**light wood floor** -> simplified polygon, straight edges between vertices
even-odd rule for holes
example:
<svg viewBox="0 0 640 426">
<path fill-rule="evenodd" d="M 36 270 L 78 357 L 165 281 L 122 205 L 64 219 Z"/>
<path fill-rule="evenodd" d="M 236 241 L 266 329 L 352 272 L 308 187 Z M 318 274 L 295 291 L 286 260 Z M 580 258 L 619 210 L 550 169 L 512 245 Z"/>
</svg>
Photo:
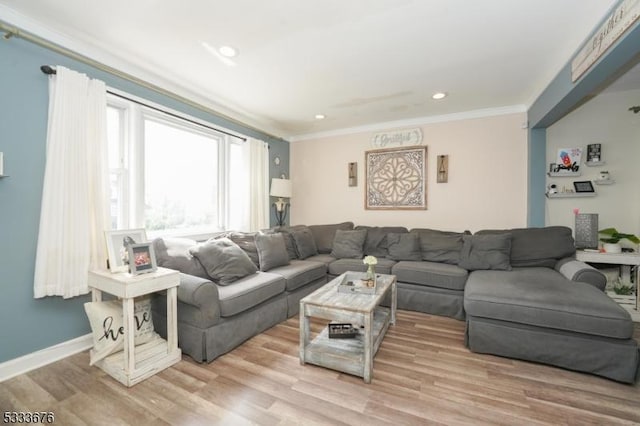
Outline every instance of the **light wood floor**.
<svg viewBox="0 0 640 426">
<path fill-rule="evenodd" d="M 210 364 L 197 364 L 185 355 L 182 362 L 131 388 L 125 388 L 98 369 L 88 366 L 88 352 L 76 355 L 0 384 L 0 411 L 53 411 L 59 425 L 141 425 L 272 424 L 491 424 L 527 425 L 536 424 L 640 424 L 640 385 L 630 386 L 589 375 L 509 359 L 470 353 L 463 345 L 464 322 L 412 312 L 399 311 L 397 325 L 390 329 L 375 359 L 373 383 L 367 385 L 359 378 L 310 365 L 300 366 L 298 358 L 298 319 L 291 319 L 254 338 Z M 314 322 L 313 329 L 318 331 L 324 324 Z M 636 325 L 636 338 L 640 337 L 640 330 Z"/>
</svg>

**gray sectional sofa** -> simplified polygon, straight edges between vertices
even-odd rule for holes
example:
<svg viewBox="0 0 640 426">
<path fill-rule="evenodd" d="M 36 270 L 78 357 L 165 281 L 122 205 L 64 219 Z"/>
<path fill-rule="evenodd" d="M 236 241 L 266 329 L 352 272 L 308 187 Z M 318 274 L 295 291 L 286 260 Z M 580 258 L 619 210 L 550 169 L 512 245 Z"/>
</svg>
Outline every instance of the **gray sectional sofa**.
<svg viewBox="0 0 640 426">
<path fill-rule="evenodd" d="M 355 226 L 350 221 L 338 224 L 299 226 L 266 230 L 258 234 L 226 233 L 204 243 L 183 239 L 156 239 L 154 243 L 158 265 L 181 271 L 181 284 L 178 290 L 178 327 L 180 348 L 198 362 L 209 362 L 255 335 L 296 314 L 300 299 L 345 271 L 366 271 L 362 256 L 371 255 L 378 257 L 376 272 L 396 275 L 398 283 L 398 308 L 466 320 L 466 345 L 472 351 L 538 362 L 598 375 L 631 384 L 637 379 L 640 356 L 637 343 L 633 338 L 633 324 L 628 313 L 602 292 L 607 280 L 599 271 L 577 260 L 571 230 L 565 227 L 528 228 L 505 230 L 484 230 L 476 233 L 390 227 Z M 252 260 L 256 270 L 229 282 L 223 282 L 215 268 L 233 263 L 209 258 L 209 245 L 217 239 L 230 240 Z M 153 304 L 156 328 L 162 334 L 166 328 L 165 298 L 159 294 Z"/>
</svg>

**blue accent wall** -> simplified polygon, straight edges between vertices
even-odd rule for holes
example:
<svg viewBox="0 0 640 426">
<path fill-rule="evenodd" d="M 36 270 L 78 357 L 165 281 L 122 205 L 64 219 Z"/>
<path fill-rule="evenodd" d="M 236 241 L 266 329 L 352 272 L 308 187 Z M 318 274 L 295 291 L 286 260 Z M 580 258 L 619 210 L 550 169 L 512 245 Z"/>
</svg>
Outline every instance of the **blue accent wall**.
<svg viewBox="0 0 640 426">
<path fill-rule="evenodd" d="M 48 105 L 48 77 L 39 70 L 41 64 L 62 65 L 106 82 L 110 86 L 252 137 L 263 140 L 270 145 L 271 164 L 270 177 L 278 177 L 283 173 L 289 176 L 289 142 L 273 138 L 193 107 L 181 103 L 158 93 L 20 39 L 14 38 L 0 41 L 0 152 L 4 152 L 4 170 L 9 177 L 0 179 L 0 340 L 0 363 L 86 334 L 90 331 L 83 307 L 89 295 L 65 300 L 60 297 L 33 299 L 33 276 L 39 221 L 45 158 Z M 277 154 L 281 160 L 280 166 L 275 166 L 272 159 Z"/>
<path fill-rule="evenodd" d="M 540 227 L 545 226 L 545 200 L 544 196 L 546 180 L 545 176 L 546 168 L 546 129 L 529 129 L 528 146 L 528 157 L 529 161 L 528 176 L 528 192 L 527 225 L 533 227 Z M 542 199 L 538 194 L 543 194 Z"/>
</svg>

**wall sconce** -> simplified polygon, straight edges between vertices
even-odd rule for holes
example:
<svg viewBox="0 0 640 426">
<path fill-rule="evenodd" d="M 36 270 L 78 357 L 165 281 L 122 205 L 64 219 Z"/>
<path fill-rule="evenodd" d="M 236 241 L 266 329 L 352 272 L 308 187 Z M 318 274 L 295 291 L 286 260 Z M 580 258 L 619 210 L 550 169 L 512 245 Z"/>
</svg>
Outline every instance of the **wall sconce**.
<svg viewBox="0 0 640 426">
<path fill-rule="evenodd" d="M 270 196 L 275 197 L 279 197 L 277 201 L 273 203 L 274 210 L 278 226 L 284 226 L 287 214 L 290 204 L 283 199 L 286 198 L 291 198 L 292 194 L 292 185 L 290 180 L 284 179 L 273 178 L 271 184 Z"/>
<path fill-rule="evenodd" d="M 349 187 L 353 187 L 357 186 L 357 162 L 351 162 L 349 163 L 348 164 L 348 185 Z"/>
<path fill-rule="evenodd" d="M 437 183 L 448 183 L 448 155 L 438 155 L 437 158 Z"/>
</svg>

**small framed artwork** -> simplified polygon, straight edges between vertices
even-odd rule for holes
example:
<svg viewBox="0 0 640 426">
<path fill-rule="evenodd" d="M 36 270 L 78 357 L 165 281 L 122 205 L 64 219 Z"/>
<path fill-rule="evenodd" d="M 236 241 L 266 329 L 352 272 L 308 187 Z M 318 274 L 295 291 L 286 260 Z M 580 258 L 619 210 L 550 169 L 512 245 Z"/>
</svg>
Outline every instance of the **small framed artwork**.
<svg viewBox="0 0 640 426">
<path fill-rule="evenodd" d="M 112 273 L 121 272 L 127 272 L 129 269 L 129 253 L 127 249 L 128 245 L 143 243 L 147 242 L 146 231 L 142 228 L 138 229 L 105 231 L 108 254 L 108 267 Z"/>
<path fill-rule="evenodd" d="M 576 193 L 591 193 L 595 192 L 591 181 L 575 181 L 573 182 L 574 188 Z"/>
<path fill-rule="evenodd" d="M 138 244 L 131 244 L 127 246 L 129 257 L 129 272 L 133 275 L 152 272 L 158 270 L 153 247 L 151 243 L 140 243 Z"/>
</svg>

